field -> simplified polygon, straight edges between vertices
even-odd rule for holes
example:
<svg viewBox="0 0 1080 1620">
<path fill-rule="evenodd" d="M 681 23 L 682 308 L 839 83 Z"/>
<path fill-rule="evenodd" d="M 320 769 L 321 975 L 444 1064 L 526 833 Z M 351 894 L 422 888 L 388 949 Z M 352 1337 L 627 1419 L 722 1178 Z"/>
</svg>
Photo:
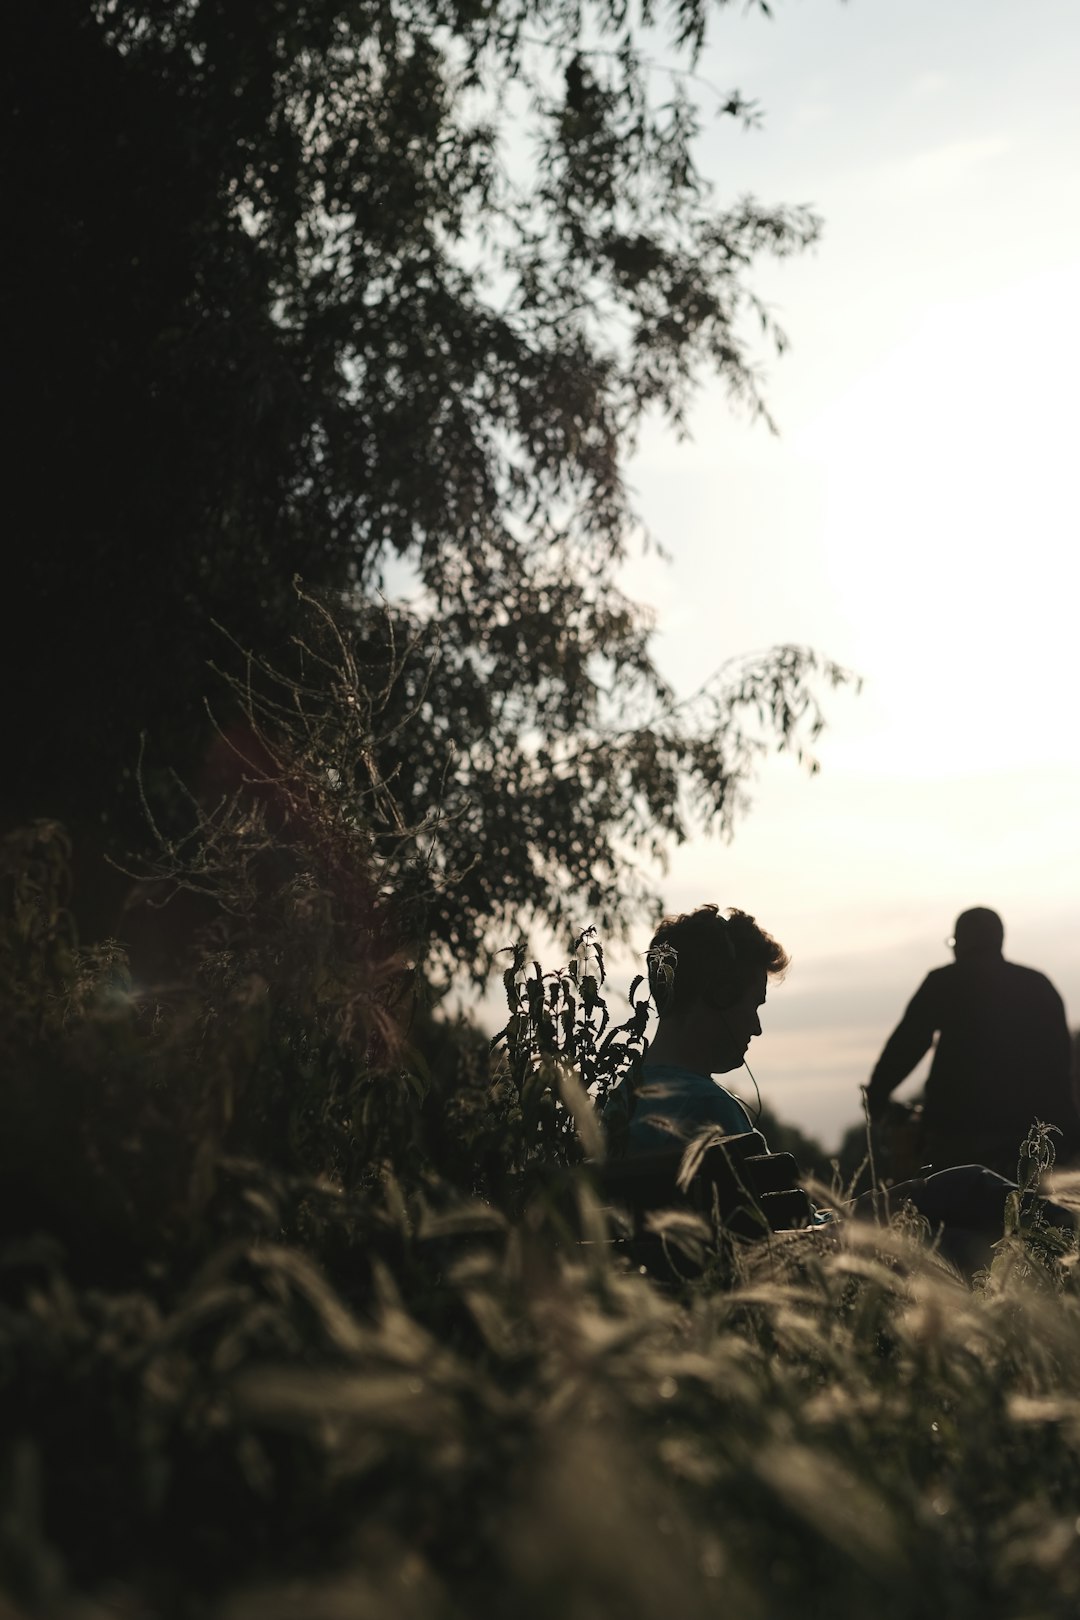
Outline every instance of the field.
<svg viewBox="0 0 1080 1620">
<path fill-rule="evenodd" d="M 691 1281 L 659 1284 L 628 1265 L 578 1163 L 596 1138 L 582 1086 L 610 1083 L 639 1037 L 632 1021 L 608 1041 L 600 956 L 587 938 L 565 971 L 542 975 L 519 955 L 508 968 L 509 1029 L 492 1059 L 462 1032 L 427 1038 L 428 1061 L 375 1016 L 382 991 L 340 1023 L 340 983 L 299 946 L 276 982 L 215 960 L 167 990 L 139 991 L 119 953 L 80 951 L 65 922 L 63 835 L 40 826 L 7 845 L 2 1185 L 0 1561 L 4 1615 L 113 1620 L 212 1615 L 223 1620 L 423 1620 L 470 1615 L 636 1620 L 877 1616 L 1040 1620 L 1075 1614 L 1080 1600 L 1080 1289 L 1074 1252 L 1057 1253 L 1024 1206 L 1003 1212 L 1003 1238 L 973 1278 L 953 1272 L 903 1210 L 888 1229 L 842 1221 L 827 1230 L 702 1251 L 705 1269 Z M 684 1219 L 668 1227 L 674 1266 L 686 1268 L 701 1237 Z M 1025 1172 L 1037 1178 L 1046 1145 L 1034 1141 Z"/>
</svg>

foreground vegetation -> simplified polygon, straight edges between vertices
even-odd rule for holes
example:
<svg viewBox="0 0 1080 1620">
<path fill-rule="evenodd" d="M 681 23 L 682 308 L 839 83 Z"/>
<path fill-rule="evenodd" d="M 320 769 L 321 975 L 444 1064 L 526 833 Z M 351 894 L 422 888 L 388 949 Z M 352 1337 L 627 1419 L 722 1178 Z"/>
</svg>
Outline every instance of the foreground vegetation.
<svg viewBox="0 0 1080 1620">
<path fill-rule="evenodd" d="M 385 926 L 358 927 L 355 894 L 322 887 L 303 839 L 207 931 L 173 981 L 139 986 L 119 951 L 79 951 L 65 913 L 65 840 L 59 828 L 39 824 L 5 845 L 0 1294 L 0 1549 L 7 1614 L 102 1620 L 107 1616 L 333 1617 L 542 1616 L 912 1616 L 1046 1617 L 1071 1614 L 1080 1598 L 1080 1299 L 1074 1256 L 1053 1257 L 1021 1223 L 972 1284 L 952 1273 L 902 1215 L 889 1232 L 855 1224 L 752 1246 L 685 1285 L 661 1286 L 626 1265 L 577 1163 L 598 1141 L 583 1086 L 608 1086 L 641 1045 L 644 1004 L 614 1034 L 605 1020 L 602 954 L 585 938 L 566 972 L 544 975 L 519 952 L 507 963 L 508 1026 L 495 1053 L 415 1011 L 406 955 L 376 951 Z M 701 1235 L 669 1227 L 675 1265 Z M 243 866 L 245 830 L 234 826 L 233 879 Z"/>
</svg>

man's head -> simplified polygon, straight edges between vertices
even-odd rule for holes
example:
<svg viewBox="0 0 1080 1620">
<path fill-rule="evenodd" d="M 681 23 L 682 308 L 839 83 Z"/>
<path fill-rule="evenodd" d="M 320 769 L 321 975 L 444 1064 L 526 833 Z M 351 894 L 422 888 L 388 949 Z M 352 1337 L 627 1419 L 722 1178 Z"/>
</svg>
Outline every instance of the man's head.
<svg viewBox="0 0 1080 1620">
<path fill-rule="evenodd" d="M 758 1011 L 765 999 L 768 980 L 781 977 L 790 962 L 786 951 L 746 913 L 731 908 L 725 918 L 715 904 L 707 904 L 690 913 L 667 917 L 660 923 L 647 953 L 650 987 L 665 1037 L 678 1033 L 685 1044 L 707 1055 L 709 1073 L 726 1072 L 742 1064 L 751 1038 L 761 1033 Z"/>
<path fill-rule="evenodd" d="M 952 945 L 957 960 L 978 956 L 1001 955 L 1005 930 L 1001 918 L 993 910 L 983 907 L 976 907 L 963 912 L 956 920 Z"/>
</svg>

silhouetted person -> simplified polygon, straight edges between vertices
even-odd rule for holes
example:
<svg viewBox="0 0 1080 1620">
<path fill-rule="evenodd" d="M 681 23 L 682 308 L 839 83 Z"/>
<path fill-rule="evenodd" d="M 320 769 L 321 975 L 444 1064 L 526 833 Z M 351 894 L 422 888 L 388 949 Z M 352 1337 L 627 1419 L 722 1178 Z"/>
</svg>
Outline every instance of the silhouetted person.
<svg viewBox="0 0 1080 1620">
<path fill-rule="evenodd" d="M 711 1077 L 741 1068 L 751 1040 L 761 1034 L 759 1012 L 765 1001 L 769 979 L 781 977 L 789 962 L 785 950 L 746 913 L 732 909 L 726 919 L 715 905 L 706 905 L 687 915 L 666 918 L 659 926 L 647 953 L 650 990 L 661 1020 L 636 1077 L 612 1099 L 610 1120 L 626 1109 L 625 1152 L 635 1154 L 681 1147 L 705 1126 L 717 1126 L 730 1133 L 748 1132 L 754 1127 L 741 1101 Z"/>
<path fill-rule="evenodd" d="M 952 946 L 956 962 L 929 972 L 885 1046 L 870 1080 L 867 1096 L 872 1119 L 881 1118 L 891 1094 L 938 1039 L 925 1091 L 923 1159 L 936 1169 L 976 1161 L 1007 1175 L 1015 1175 L 1019 1145 L 1036 1119 L 1058 1126 L 1063 1134 L 1056 1141 L 1060 1158 L 1071 1158 L 1080 1146 L 1080 1123 L 1072 1093 L 1070 1040 L 1063 1001 L 1047 977 L 1035 970 L 1006 961 L 1002 954 L 1004 931 L 1000 916 L 984 906 L 965 911 L 957 920 Z"/>
</svg>

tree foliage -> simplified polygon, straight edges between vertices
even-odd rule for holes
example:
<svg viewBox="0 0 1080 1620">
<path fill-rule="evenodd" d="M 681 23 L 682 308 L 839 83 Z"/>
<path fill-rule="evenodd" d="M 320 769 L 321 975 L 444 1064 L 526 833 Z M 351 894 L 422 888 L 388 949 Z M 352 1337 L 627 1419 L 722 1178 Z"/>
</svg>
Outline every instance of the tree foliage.
<svg viewBox="0 0 1080 1620">
<path fill-rule="evenodd" d="M 634 893 L 627 860 L 684 834 L 694 814 L 728 824 L 753 751 L 764 739 L 794 742 L 817 725 L 813 655 L 795 649 L 699 700 L 696 714 L 679 708 L 652 659 L 649 613 L 619 591 L 618 566 L 637 530 L 623 474 L 637 424 L 652 409 L 680 423 L 698 377 L 716 371 L 752 413 L 764 413 L 749 319 L 783 341 L 751 290 L 754 259 L 803 249 L 819 228 L 807 210 L 717 200 L 693 159 L 699 115 L 684 82 L 705 34 L 704 0 L 686 0 L 667 19 L 611 1 L 255 0 L 211 6 L 192 0 L 61 0 L 48 8 L 21 8 L 6 89 L 13 216 L 27 223 L 8 270 L 7 323 L 16 370 L 14 632 L 6 648 L 22 699 L 8 718 L 8 818 L 54 813 L 123 847 L 136 837 L 140 814 L 133 776 L 140 732 L 147 733 L 148 789 L 164 797 L 156 766 L 173 766 L 196 787 L 214 736 L 204 710 L 210 660 L 226 656 L 216 625 L 280 670 L 298 635 L 294 575 L 343 615 L 417 723 L 390 734 L 383 770 L 416 825 L 447 795 L 440 859 L 469 878 L 432 916 L 450 950 L 471 952 L 516 901 L 550 916 L 619 924 Z M 749 743 L 740 720 L 760 705 L 765 728 Z M 750 107 L 734 92 L 720 110 L 742 120 Z M 396 620 L 391 646 L 371 626 Z"/>
</svg>

